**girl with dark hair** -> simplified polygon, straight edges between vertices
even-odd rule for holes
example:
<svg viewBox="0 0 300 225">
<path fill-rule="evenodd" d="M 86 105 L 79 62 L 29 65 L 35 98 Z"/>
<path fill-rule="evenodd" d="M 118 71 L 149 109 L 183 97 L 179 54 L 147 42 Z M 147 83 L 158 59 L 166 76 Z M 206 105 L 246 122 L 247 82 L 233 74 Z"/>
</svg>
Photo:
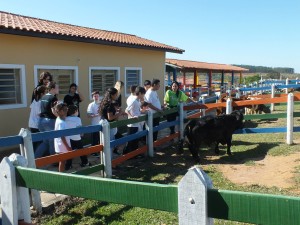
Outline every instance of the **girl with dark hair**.
<svg viewBox="0 0 300 225">
<path fill-rule="evenodd" d="M 54 82 L 50 82 L 47 87 L 48 91 L 48 93 L 44 95 L 41 99 L 41 110 L 39 122 L 38 127 L 40 132 L 55 130 L 54 129 L 56 117 L 56 113 L 54 109 L 53 108 L 55 104 L 58 100 L 56 96 L 59 92 L 59 90 L 58 85 Z M 53 139 L 44 139 L 43 141 L 38 147 L 35 153 L 35 158 L 39 158 L 44 156 L 46 154 L 51 155 L 55 154 L 54 148 L 54 144 Z"/>
<path fill-rule="evenodd" d="M 32 102 L 30 106 L 30 113 L 28 125 L 31 132 L 31 133 L 35 133 L 39 132 L 38 125 L 40 117 L 41 109 L 41 98 L 45 95 L 46 91 L 46 86 L 42 85 L 38 87 L 37 87 L 34 92 L 35 98 Z M 33 145 L 35 151 L 36 149 L 40 143 L 38 142 L 34 142 Z"/>
<path fill-rule="evenodd" d="M 33 91 L 31 102 L 34 102 L 32 101 L 36 98 L 35 94 L 38 87 L 42 85 L 47 86 L 49 82 L 51 82 L 53 79 L 52 75 L 48 72 L 42 72 L 39 77 L 38 85 L 37 85 Z"/>
<path fill-rule="evenodd" d="M 173 81 L 171 84 L 171 89 L 166 92 L 164 99 L 164 103 L 168 108 L 172 108 L 177 107 L 180 102 L 195 102 L 189 98 L 185 93 L 179 90 L 179 84 L 177 81 Z M 167 117 L 167 121 L 170 122 L 176 120 L 176 118 L 178 114 L 176 111 L 175 113 L 169 114 L 165 117 Z M 171 126 L 173 127 L 170 127 L 170 134 L 174 134 L 175 132 L 175 126 Z"/>
<path fill-rule="evenodd" d="M 118 120 L 120 116 L 126 115 L 127 114 L 120 109 L 117 109 L 115 106 L 115 102 L 118 97 L 118 90 L 115 88 L 108 88 L 105 93 L 104 97 L 100 103 L 99 109 L 98 111 L 101 118 L 100 124 L 101 122 L 102 124 L 103 120 L 107 120 L 108 122 L 112 122 Z M 110 133 L 111 140 L 114 140 L 117 132 L 117 128 L 111 128 Z"/>
<path fill-rule="evenodd" d="M 117 89 L 118 93 L 117 98 L 115 101 L 116 105 L 116 107 L 121 107 L 122 105 L 122 97 L 121 93 L 122 93 L 124 86 L 124 82 L 123 82 L 119 80 L 117 81 L 116 82 L 114 88 Z"/>
<path fill-rule="evenodd" d="M 72 83 L 69 88 L 69 92 L 64 98 L 64 103 L 68 104 L 66 105 L 68 106 L 73 105 L 77 106 L 78 110 L 78 117 L 80 117 L 79 107 L 79 103 L 83 101 L 83 97 L 80 92 L 77 85 L 74 83 Z"/>
</svg>

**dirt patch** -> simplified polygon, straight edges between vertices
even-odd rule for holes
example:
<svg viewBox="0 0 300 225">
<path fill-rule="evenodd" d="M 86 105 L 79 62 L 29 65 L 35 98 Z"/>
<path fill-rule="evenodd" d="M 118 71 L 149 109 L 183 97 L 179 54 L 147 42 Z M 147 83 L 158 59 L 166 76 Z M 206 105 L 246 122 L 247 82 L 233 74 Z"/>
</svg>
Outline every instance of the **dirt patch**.
<svg viewBox="0 0 300 225">
<path fill-rule="evenodd" d="M 216 164 L 217 168 L 222 172 L 227 179 L 234 183 L 242 185 L 254 185 L 252 184 L 262 185 L 267 187 L 271 187 L 275 186 L 279 188 L 290 188 L 294 186 L 295 182 L 293 178 L 295 175 L 295 167 L 300 166 L 300 153 L 296 153 L 286 156 L 271 156 L 267 155 L 263 160 L 257 160 L 253 159 L 253 164 L 247 165 L 243 164 L 235 165 L 224 165 Z"/>
</svg>

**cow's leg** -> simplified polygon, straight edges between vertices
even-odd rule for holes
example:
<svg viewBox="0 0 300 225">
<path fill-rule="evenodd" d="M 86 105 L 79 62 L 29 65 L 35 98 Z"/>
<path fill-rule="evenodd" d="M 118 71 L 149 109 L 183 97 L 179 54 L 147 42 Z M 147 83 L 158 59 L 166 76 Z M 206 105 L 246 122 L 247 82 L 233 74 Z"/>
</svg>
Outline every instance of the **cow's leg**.
<svg viewBox="0 0 300 225">
<path fill-rule="evenodd" d="M 182 154 L 183 152 L 183 146 L 184 140 L 180 140 L 178 141 L 177 150 L 177 154 Z"/>
<path fill-rule="evenodd" d="M 230 147 L 231 149 L 232 141 L 232 135 L 226 138 L 227 149 L 227 153 L 228 155 L 232 155 L 231 151 Z"/>
<path fill-rule="evenodd" d="M 219 147 L 219 142 L 216 142 L 215 148 L 215 152 L 218 156 L 220 152 Z"/>
<path fill-rule="evenodd" d="M 196 162 L 200 162 L 200 158 L 198 154 L 198 150 L 196 146 L 194 145 L 196 144 L 189 144 L 189 149 L 193 157 Z"/>
</svg>

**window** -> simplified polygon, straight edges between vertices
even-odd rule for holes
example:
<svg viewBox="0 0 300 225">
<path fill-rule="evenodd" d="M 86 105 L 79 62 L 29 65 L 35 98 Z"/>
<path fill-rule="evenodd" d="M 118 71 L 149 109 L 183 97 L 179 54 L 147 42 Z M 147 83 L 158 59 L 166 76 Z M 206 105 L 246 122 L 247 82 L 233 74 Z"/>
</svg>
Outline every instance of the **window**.
<svg viewBox="0 0 300 225">
<path fill-rule="evenodd" d="M 119 78 L 120 70 L 119 68 L 111 67 L 90 67 L 90 93 L 92 93 L 94 91 L 98 91 L 100 92 L 100 96 L 104 96 L 106 89 L 109 88 L 114 87 L 114 86 L 116 82 Z"/>
<path fill-rule="evenodd" d="M 36 85 L 37 85 L 39 77 L 39 76 L 42 72 L 46 71 L 50 72 L 53 77 L 53 81 L 55 81 L 59 86 L 59 92 L 58 99 L 63 100 L 64 96 L 68 93 L 70 84 L 73 83 L 79 84 L 77 83 L 78 73 L 78 69 L 77 67 L 59 66 L 35 66 L 35 73 Z"/>
<path fill-rule="evenodd" d="M 0 65 L 0 109 L 4 109 L 17 108 L 26 107 L 27 102 L 26 99 L 26 91 L 25 70 L 25 66 L 23 65 L 1 64 Z"/>
<path fill-rule="evenodd" d="M 125 92 L 126 96 L 130 95 L 130 88 L 133 84 L 134 85 L 140 86 L 142 82 L 141 81 L 142 73 L 142 69 L 140 68 L 132 68 L 128 67 L 126 68 L 125 69 Z"/>
</svg>

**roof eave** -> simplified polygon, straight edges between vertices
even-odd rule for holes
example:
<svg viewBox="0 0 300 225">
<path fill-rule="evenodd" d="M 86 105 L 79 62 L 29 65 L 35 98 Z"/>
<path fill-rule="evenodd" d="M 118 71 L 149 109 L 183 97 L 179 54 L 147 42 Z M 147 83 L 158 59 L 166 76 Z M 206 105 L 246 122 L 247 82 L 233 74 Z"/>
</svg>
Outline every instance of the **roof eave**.
<svg viewBox="0 0 300 225">
<path fill-rule="evenodd" d="M 71 41 L 89 43 L 105 45 L 121 47 L 135 48 L 140 49 L 145 49 L 149 50 L 160 51 L 176 53 L 182 54 L 185 50 L 179 49 L 165 48 L 148 46 L 132 44 L 121 43 L 119 42 L 108 41 L 97 39 L 96 39 L 81 37 L 62 35 L 50 33 L 40 32 L 30 31 L 26 31 L 18 29 L 11 29 L 0 27 L 0 33 L 16 35 L 33 37 L 44 38 L 59 40 Z"/>
</svg>

